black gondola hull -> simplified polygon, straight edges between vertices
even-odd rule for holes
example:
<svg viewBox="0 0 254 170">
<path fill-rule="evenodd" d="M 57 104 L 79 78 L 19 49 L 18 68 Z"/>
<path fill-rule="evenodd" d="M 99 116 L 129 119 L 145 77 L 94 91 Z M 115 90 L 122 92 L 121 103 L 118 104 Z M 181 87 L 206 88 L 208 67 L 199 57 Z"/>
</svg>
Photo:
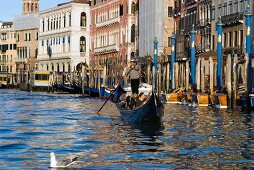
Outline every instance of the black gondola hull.
<svg viewBox="0 0 254 170">
<path fill-rule="evenodd" d="M 152 95 L 140 106 L 136 108 L 129 110 L 131 109 L 126 109 L 120 105 L 122 104 L 120 103 L 116 103 L 121 115 L 121 118 L 125 121 L 129 123 L 134 123 L 134 124 L 142 122 L 154 122 L 161 121 L 162 118 L 164 114 L 164 107 L 160 100 L 158 98 L 153 92 Z M 121 93 L 118 89 L 116 93 L 117 97 L 118 99 Z M 123 91 L 124 90 L 120 89 L 121 90 Z"/>
</svg>

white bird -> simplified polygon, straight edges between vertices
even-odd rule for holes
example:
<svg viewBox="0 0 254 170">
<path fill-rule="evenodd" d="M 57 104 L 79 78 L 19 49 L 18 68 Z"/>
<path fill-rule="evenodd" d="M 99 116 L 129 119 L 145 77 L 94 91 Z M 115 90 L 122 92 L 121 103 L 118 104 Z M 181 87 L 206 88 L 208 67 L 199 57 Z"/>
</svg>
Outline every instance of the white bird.
<svg viewBox="0 0 254 170">
<path fill-rule="evenodd" d="M 78 157 L 71 158 L 63 160 L 61 160 L 57 161 L 55 155 L 55 153 L 53 152 L 50 153 L 51 160 L 50 164 L 50 168 L 63 168 L 68 167 L 75 162 L 76 162 Z"/>
</svg>

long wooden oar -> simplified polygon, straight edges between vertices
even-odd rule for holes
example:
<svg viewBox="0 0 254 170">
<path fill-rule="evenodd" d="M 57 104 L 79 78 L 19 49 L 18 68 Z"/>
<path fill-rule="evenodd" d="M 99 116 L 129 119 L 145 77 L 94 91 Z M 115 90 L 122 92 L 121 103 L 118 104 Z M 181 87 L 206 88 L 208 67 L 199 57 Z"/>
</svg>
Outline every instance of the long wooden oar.
<svg viewBox="0 0 254 170">
<path fill-rule="evenodd" d="M 99 113 L 106 104 L 111 97 L 113 96 L 116 91 L 118 87 L 119 86 L 117 86 L 112 93 L 104 103 L 98 111 L 97 114 L 99 114 Z"/>
</svg>

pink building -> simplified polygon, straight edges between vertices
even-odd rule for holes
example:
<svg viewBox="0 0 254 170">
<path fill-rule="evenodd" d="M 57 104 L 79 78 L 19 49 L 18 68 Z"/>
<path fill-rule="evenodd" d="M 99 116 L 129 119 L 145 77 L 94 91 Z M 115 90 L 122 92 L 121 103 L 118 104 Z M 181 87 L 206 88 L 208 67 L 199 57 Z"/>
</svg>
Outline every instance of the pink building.
<svg viewBox="0 0 254 170">
<path fill-rule="evenodd" d="M 90 34 L 91 38 L 90 55 L 90 65 L 97 66 L 107 64 L 121 65 L 132 58 L 138 56 L 137 46 L 138 47 L 137 41 L 138 39 L 138 30 L 137 26 L 138 20 L 138 0 L 91 0 L 91 25 Z"/>
</svg>

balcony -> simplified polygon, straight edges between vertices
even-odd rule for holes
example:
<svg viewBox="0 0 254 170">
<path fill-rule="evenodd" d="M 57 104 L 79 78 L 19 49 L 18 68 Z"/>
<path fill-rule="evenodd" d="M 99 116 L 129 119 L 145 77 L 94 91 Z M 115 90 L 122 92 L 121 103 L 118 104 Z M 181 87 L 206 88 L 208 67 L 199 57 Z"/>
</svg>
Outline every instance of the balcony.
<svg viewBox="0 0 254 170">
<path fill-rule="evenodd" d="M 67 32 L 71 32 L 71 31 L 73 27 L 67 27 L 58 29 L 51 30 L 47 30 L 46 32 L 46 30 L 42 32 L 39 33 L 39 36 L 43 36 L 52 35 L 63 33 Z"/>
<path fill-rule="evenodd" d="M 118 23 L 120 23 L 120 17 L 118 16 L 119 17 L 114 18 L 104 21 L 97 23 L 96 22 L 96 26 L 97 28 L 106 26 Z"/>
<path fill-rule="evenodd" d="M 18 58 L 17 61 L 17 63 L 27 63 L 28 62 L 28 58 Z"/>
<path fill-rule="evenodd" d="M 210 25 L 210 19 L 202 19 L 198 22 L 198 26 L 201 27 L 205 27 L 209 25 Z"/>
<path fill-rule="evenodd" d="M 96 48 L 94 50 L 95 55 L 103 54 L 112 53 L 110 52 L 115 52 L 119 51 L 119 46 L 115 44 L 111 45 L 102 47 Z"/>
<path fill-rule="evenodd" d="M 69 52 L 65 52 L 67 53 L 53 53 L 52 52 L 51 57 L 50 59 L 48 54 L 44 54 L 38 55 L 37 60 L 40 61 L 44 61 L 55 60 L 66 59 L 70 59 L 71 57 L 71 53 Z"/>
<path fill-rule="evenodd" d="M 0 65 L 4 65 L 8 63 L 8 61 L 6 60 L 0 60 Z"/>
<path fill-rule="evenodd" d="M 244 14 L 239 12 L 237 13 L 236 13 L 224 16 L 221 17 L 221 22 L 226 26 L 236 25 L 240 23 L 243 23 L 244 18 Z"/>
</svg>

